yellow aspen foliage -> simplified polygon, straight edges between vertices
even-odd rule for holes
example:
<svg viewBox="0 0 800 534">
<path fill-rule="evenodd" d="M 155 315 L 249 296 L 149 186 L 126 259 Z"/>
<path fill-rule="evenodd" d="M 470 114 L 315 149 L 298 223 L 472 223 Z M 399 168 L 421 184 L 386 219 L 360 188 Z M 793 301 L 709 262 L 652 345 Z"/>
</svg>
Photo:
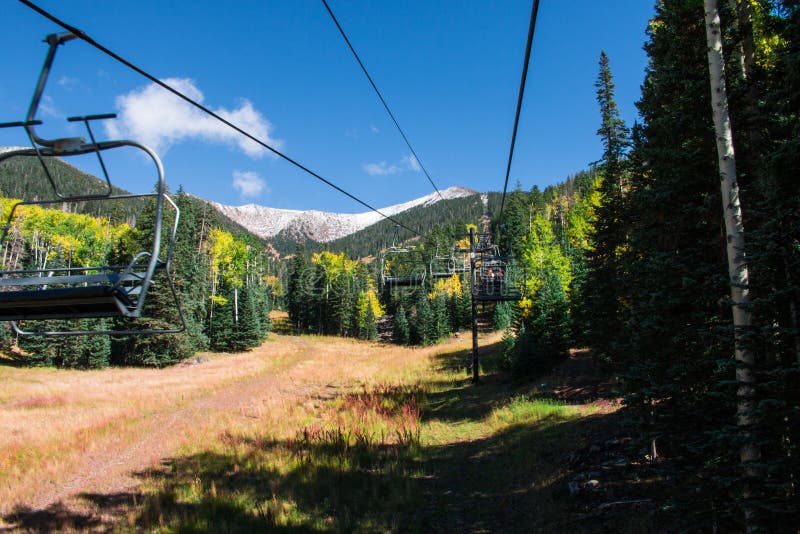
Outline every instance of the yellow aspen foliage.
<svg viewBox="0 0 800 534">
<path fill-rule="evenodd" d="M 455 297 L 461 297 L 463 293 L 463 285 L 460 276 L 455 273 L 447 278 L 441 278 L 437 280 L 433 286 L 432 290 L 428 295 L 430 299 L 434 299 L 440 295 L 444 295 L 450 298 Z"/>
<path fill-rule="evenodd" d="M 123 237 L 132 230 L 127 224 L 112 225 L 107 218 L 81 214 L 64 212 L 59 209 L 50 209 L 37 205 L 24 205 L 16 208 L 12 224 L 22 240 L 44 251 L 48 262 L 67 265 L 69 263 L 74 266 L 91 266 L 103 264 L 109 252 L 118 246 Z M 12 210 L 18 199 L 0 198 L 0 209 L 2 213 L 3 221 L 7 221 Z"/>
<path fill-rule="evenodd" d="M 242 287 L 247 261 L 247 249 L 246 244 L 235 239 L 231 233 L 217 228 L 210 230 L 208 242 L 212 276 L 216 279 L 220 277 L 229 285 L 236 287 Z"/>
<path fill-rule="evenodd" d="M 362 318 L 366 316 L 366 311 L 368 307 L 372 308 L 373 314 L 376 320 L 385 314 L 385 309 L 381 304 L 377 294 L 373 288 L 370 288 L 369 290 L 360 294 L 357 309 L 359 319 L 363 320 Z"/>
</svg>

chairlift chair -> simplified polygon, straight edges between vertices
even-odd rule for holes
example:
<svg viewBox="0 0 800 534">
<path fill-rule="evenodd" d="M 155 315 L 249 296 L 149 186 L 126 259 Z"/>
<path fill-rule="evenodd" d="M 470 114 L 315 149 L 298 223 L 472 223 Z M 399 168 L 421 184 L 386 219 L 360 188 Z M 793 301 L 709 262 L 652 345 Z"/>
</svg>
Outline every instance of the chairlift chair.
<svg viewBox="0 0 800 534">
<path fill-rule="evenodd" d="M 523 266 L 518 263 L 512 255 L 501 257 L 498 245 L 491 243 L 490 238 L 484 241 L 484 245 L 476 261 L 476 280 L 473 289 L 473 298 L 477 301 L 517 301 L 522 299 L 526 283 L 526 272 Z"/>
<path fill-rule="evenodd" d="M 465 273 L 469 273 L 470 269 L 470 258 L 469 251 L 464 251 L 460 249 L 454 249 L 452 256 L 453 266 L 453 272 L 458 274 Z"/>
<path fill-rule="evenodd" d="M 13 157 L 26 156 L 38 159 L 55 195 L 53 199 L 17 202 L 11 209 L 0 239 L 1 246 L 8 237 L 20 208 L 27 205 L 42 206 L 67 202 L 122 200 L 151 197 L 155 199 L 154 232 L 151 248 L 137 253 L 123 265 L 65 266 L 56 265 L 33 269 L 0 271 L 0 321 L 10 321 L 16 333 L 24 335 L 149 334 L 182 332 L 185 328 L 185 322 L 170 274 L 171 260 L 180 214 L 177 206 L 167 194 L 163 167 L 157 154 L 146 146 L 130 140 L 96 141 L 90 122 L 116 117 L 112 114 L 71 117 L 67 121 L 84 123 L 90 138 L 88 142 L 82 137 L 47 139 L 38 135 L 35 128 L 42 123 L 35 118 L 58 46 L 77 37 L 70 32 L 46 36 L 49 49 L 25 121 L 0 124 L 0 127 L 21 127 L 25 129 L 32 146 L 0 153 L 0 162 Z M 148 293 L 155 285 L 153 278 L 156 272 L 164 272 L 179 318 L 179 326 L 161 329 L 143 328 L 126 328 L 115 330 L 27 330 L 19 326 L 18 321 L 60 320 L 69 321 L 84 318 L 115 317 L 136 319 L 141 317 Z M 102 155 L 103 151 L 127 146 L 143 150 L 155 164 L 158 177 L 156 192 L 148 194 L 115 194 Z M 105 180 L 105 189 L 101 192 L 67 196 L 61 192 L 45 162 L 46 158 L 78 156 L 93 153 L 97 155 Z M 165 204 L 176 212 L 166 247 L 162 247 L 161 237 Z"/>
<path fill-rule="evenodd" d="M 382 254 L 381 261 L 381 286 L 386 289 L 390 289 L 396 287 L 409 287 L 420 286 L 424 284 L 427 269 L 422 261 L 420 252 L 415 250 L 396 247 L 391 247 Z"/>
<path fill-rule="evenodd" d="M 430 265 L 430 274 L 432 279 L 443 278 L 448 278 L 457 272 L 455 259 L 453 254 L 446 256 L 438 255 L 438 248 L 437 250 L 437 254 L 431 258 Z"/>
</svg>

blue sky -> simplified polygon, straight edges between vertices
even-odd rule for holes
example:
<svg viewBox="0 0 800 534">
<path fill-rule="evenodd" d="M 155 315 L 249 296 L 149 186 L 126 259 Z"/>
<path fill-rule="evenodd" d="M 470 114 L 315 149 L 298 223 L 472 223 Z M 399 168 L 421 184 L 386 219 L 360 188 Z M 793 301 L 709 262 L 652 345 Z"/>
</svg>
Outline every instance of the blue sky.
<svg viewBox="0 0 800 534">
<path fill-rule="evenodd" d="M 87 0 L 38 0 L 38 4 L 152 74 L 176 86 L 375 207 L 403 202 L 433 191 L 379 102 L 319 0 L 240 0 L 236 2 L 138 0 L 134 2 Z M 482 191 L 502 190 L 530 11 L 529 0 L 414 0 L 382 1 L 328 0 L 438 188 L 458 185 Z M 121 117 L 98 127 L 99 137 L 127 136 L 158 148 L 172 189 L 181 184 L 192 194 L 227 204 L 256 203 L 280 208 L 359 212 L 365 208 L 283 161 L 269 155 L 151 86 L 150 82 L 80 40 L 61 46 L 40 115 L 44 136 L 78 135 L 65 120 L 67 116 L 115 112 Z M 599 122 L 594 86 L 601 49 L 609 54 L 623 119 L 632 124 L 646 60 L 642 47 L 653 6 L 650 0 L 542 0 L 510 181 L 528 189 L 558 182 L 601 158 L 601 147 L 596 132 Z M 4 76 L 0 77 L 0 122 L 23 120 L 46 49 L 41 38 L 61 29 L 15 0 L 2 0 L 0 26 Z M 136 193 L 149 190 L 153 181 L 152 167 L 138 154 L 123 151 L 108 157 L 113 182 Z M 21 145 L 27 143 L 22 131 L 0 130 L 0 145 Z M 90 159 L 78 164 L 92 173 L 96 170 Z"/>
</svg>

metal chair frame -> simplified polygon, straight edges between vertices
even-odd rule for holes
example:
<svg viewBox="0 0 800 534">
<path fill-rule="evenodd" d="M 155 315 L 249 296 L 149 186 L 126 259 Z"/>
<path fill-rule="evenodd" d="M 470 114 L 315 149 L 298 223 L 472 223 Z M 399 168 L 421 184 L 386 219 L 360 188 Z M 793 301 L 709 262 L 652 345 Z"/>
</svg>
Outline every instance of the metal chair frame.
<svg viewBox="0 0 800 534">
<path fill-rule="evenodd" d="M 473 298 L 478 301 L 518 301 L 522 298 L 526 280 L 526 274 L 524 269 L 514 263 L 513 258 L 494 255 L 481 254 L 477 264 L 476 283 L 473 289 Z"/>
<path fill-rule="evenodd" d="M 105 334 L 109 335 L 175 333 L 185 331 L 185 320 L 171 275 L 171 262 L 180 216 L 178 207 L 167 194 L 163 166 L 157 154 L 145 145 L 130 140 L 96 141 L 90 121 L 113 118 L 114 114 L 69 117 L 68 121 L 85 123 L 91 142 L 81 137 L 47 139 L 39 136 L 34 128 L 42 122 L 34 119 L 59 45 L 77 37 L 70 33 L 47 35 L 48 51 L 25 121 L 0 124 L 0 127 L 24 127 L 32 147 L 0 153 L 0 163 L 8 158 L 22 156 L 37 157 L 55 194 L 55 199 L 17 202 L 12 208 L 0 238 L 0 244 L 5 243 L 20 206 L 56 204 L 68 201 L 103 201 L 155 197 L 155 214 L 152 249 L 137 253 L 128 264 L 81 267 L 52 267 L 44 269 L 0 271 L 0 320 L 10 321 L 17 334 L 55 336 Z M 165 272 L 181 325 L 165 329 L 73 330 L 33 331 L 22 329 L 16 321 L 110 317 L 140 318 L 157 269 Z M 126 146 L 133 147 L 144 151 L 155 162 L 158 178 L 156 192 L 142 195 L 130 194 L 115 195 L 102 155 L 103 151 Z M 61 193 L 46 164 L 45 158 L 82 155 L 96 153 L 105 179 L 105 190 L 97 193 L 67 196 Z M 161 237 L 165 202 L 175 211 L 174 223 L 170 233 L 164 261 L 159 258 L 162 250 Z"/>
</svg>

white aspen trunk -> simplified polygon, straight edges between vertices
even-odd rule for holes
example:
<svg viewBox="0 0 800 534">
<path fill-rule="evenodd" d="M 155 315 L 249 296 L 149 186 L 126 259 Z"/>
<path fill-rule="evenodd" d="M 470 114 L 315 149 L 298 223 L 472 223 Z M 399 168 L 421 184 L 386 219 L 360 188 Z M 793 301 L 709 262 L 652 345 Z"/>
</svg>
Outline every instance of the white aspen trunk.
<svg viewBox="0 0 800 534">
<path fill-rule="evenodd" d="M 198 244 L 198 254 L 201 252 L 205 229 L 205 224 L 207 204 L 204 203 L 202 220 Z"/>
<path fill-rule="evenodd" d="M 735 46 L 733 49 L 736 55 L 737 62 L 742 73 L 742 77 L 746 79 L 749 75 L 746 63 L 745 52 L 744 39 L 741 39 Z M 733 26 L 742 29 L 742 23 L 740 19 L 740 12 L 741 8 L 739 0 L 727 0 L 728 7 L 732 17 L 734 18 L 733 22 Z"/>
<path fill-rule="evenodd" d="M 721 31 L 717 0 L 704 0 L 712 108 L 716 135 L 722 199 L 726 232 L 728 269 L 730 280 L 735 348 L 737 392 L 737 424 L 744 440 L 739 452 L 746 476 L 751 479 L 760 478 L 760 470 L 751 465 L 761 459 L 760 450 L 752 433 L 752 428 L 755 422 L 755 392 L 756 378 L 753 370 L 755 355 L 742 344 L 742 333 L 751 326 L 752 320 L 749 308 L 749 275 L 744 253 L 745 242 L 730 118 L 728 110 Z M 745 510 L 750 528 L 752 510 Z M 745 499 L 749 496 L 750 490 L 745 487 Z"/>
<path fill-rule="evenodd" d="M 211 295 L 213 298 L 216 294 L 217 280 L 217 275 L 212 272 L 212 278 Z M 209 319 L 213 319 L 214 300 L 212 297 L 211 302 L 211 306 L 209 312 Z"/>
<path fill-rule="evenodd" d="M 234 287 L 234 305 L 235 319 L 235 323 L 238 323 L 238 289 Z"/>
</svg>

